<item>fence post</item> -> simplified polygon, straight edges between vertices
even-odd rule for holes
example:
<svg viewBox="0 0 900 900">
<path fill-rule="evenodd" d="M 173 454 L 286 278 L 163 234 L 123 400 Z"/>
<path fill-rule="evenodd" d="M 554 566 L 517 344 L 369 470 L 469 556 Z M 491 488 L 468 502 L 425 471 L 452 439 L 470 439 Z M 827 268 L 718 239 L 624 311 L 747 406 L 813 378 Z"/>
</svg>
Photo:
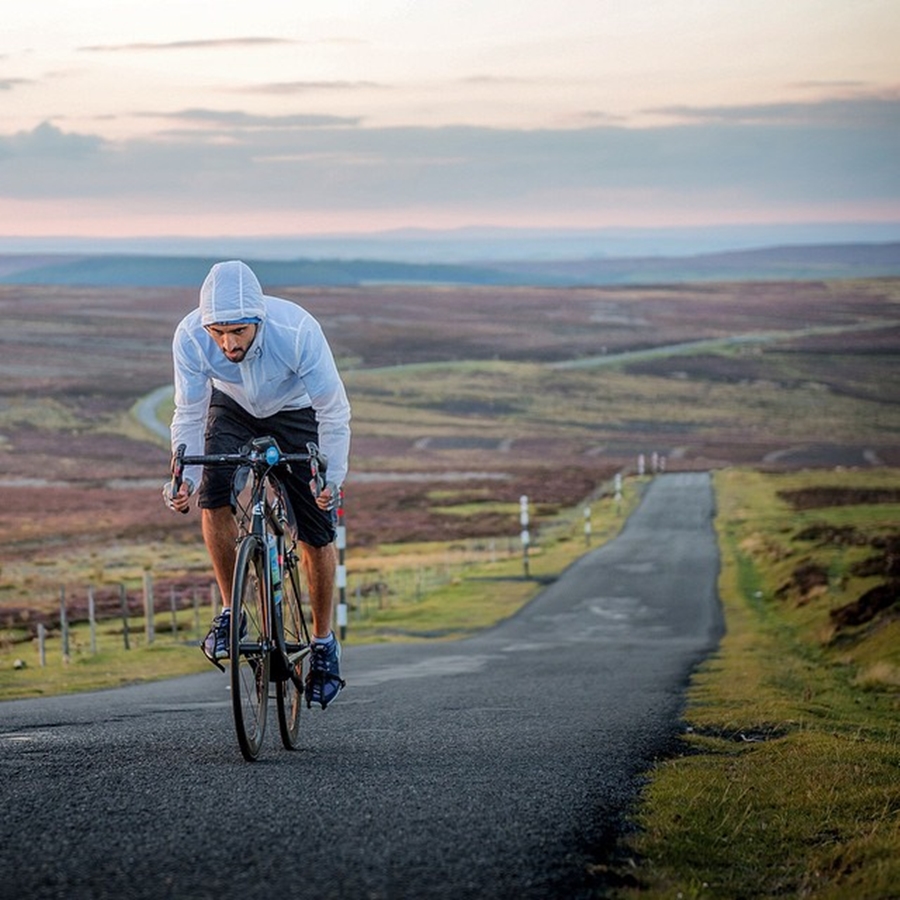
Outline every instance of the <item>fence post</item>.
<svg viewBox="0 0 900 900">
<path fill-rule="evenodd" d="M 69 629 L 65 598 L 65 586 L 60 586 L 60 624 L 62 639 L 63 662 L 67 664 L 70 660 L 70 652 Z"/>
<path fill-rule="evenodd" d="M 46 626 L 42 623 L 38 623 L 38 643 L 39 661 L 41 668 L 46 667 Z"/>
<path fill-rule="evenodd" d="M 144 589 L 145 631 L 146 641 L 148 646 L 152 645 L 154 641 L 154 601 L 152 575 L 149 570 L 145 570 L 143 579 Z"/>
<path fill-rule="evenodd" d="M 128 615 L 128 602 L 125 584 L 121 582 L 120 587 L 120 602 L 123 627 L 124 649 L 130 651 L 130 641 Z"/>
<path fill-rule="evenodd" d="M 172 626 L 172 630 L 173 640 L 177 642 L 178 636 L 177 610 L 175 589 L 174 586 L 170 588 L 170 603 Z"/>
<path fill-rule="evenodd" d="M 530 536 L 528 528 L 529 521 L 528 502 L 528 498 L 525 494 L 520 497 L 520 523 L 522 527 L 521 538 L 523 557 L 523 564 L 524 576 L 527 580 L 530 576 L 529 565 L 529 552 Z"/>
<path fill-rule="evenodd" d="M 88 588 L 88 610 L 90 633 L 90 651 L 92 655 L 96 655 L 97 651 L 96 614 L 94 590 L 92 584 Z"/>
</svg>

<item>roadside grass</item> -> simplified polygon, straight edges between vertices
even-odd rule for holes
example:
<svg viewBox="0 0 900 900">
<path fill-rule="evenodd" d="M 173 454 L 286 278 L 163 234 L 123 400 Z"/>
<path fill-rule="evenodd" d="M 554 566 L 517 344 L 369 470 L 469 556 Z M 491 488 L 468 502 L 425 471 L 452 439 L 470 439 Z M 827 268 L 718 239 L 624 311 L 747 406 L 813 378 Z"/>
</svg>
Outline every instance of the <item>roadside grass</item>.
<svg viewBox="0 0 900 900">
<path fill-rule="evenodd" d="M 775 477 L 735 470 L 717 473 L 718 528 L 722 553 L 720 590 L 728 628 L 718 652 L 703 664 L 692 680 L 678 752 L 654 768 L 618 865 L 604 876 L 620 898 L 760 897 L 883 898 L 900 896 L 900 722 L 900 694 L 895 677 L 900 645 L 896 603 L 866 625 L 836 633 L 829 614 L 870 588 L 872 578 L 853 577 L 846 545 L 797 539 L 813 522 L 825 536 L 830 525 L 853 526 L 856 535 L 881 536 L 899 526 L 898 507 L 890 504 L 840 506 L 796 511 L 776 492 L 809 486 L 898 487 L 898 472 L 883 469 L 865 472 L 808 472 Z M 790 585 L 789 573 L 812 565 L 844 577 L 807 594 Z"/>
<path fill-rule="evenodd" d="M 542 538 L 529 555 L 527 576 L 522 553 L 489 561 L 475 562 L 454 569 L 448 568 L 440 583 L 422 586 L 416 569 L 398 569 L 389 574 L 395 588 L 387 598 L 382 598 L 381 605 L 358 618 L 352 629 L 351 641 L 366 642 L 403 638 L 460 638 L 494 625 L 512 615 L 589 549 L 582 535 L 575 535 L 574 529 L 566 534 Z M 591 542 L 595 547 L 614 534 L 617 528 L 609 527 Z"/>
<path fill-rule="evenodd" d="M 201 609 L 202 618 L 197 622 L 193 610 L 182 610 L 177 613 L 178 631 L 173 632 L 170 613 L 159 612 L 155 617 L 154 640 L 149 644 L 146 632 L 146 619 L 131 616 L 128 621 L 128 649 L 125 648 L 125 638 L 121 621 L 105 620 L 96 623 L 96 653 L 92 649 L 89 623 L 80 622 L 69 627 L 69 658 L 63 657 L 63 640 L 59 632 L 50 632 L 46 644 L 45 665 L 41 666 L 36 642 L 12 643 L 17 636 L 12 630 L 0 630 L 0 701 L 83 692 L 197 673 L 209 669 L 209 664 L 197 649 L 198 640 L 206 630 L 211 610 L 207 607 Z M 16 660 L 24 662 L 24 667 L 16 668 Z"/>
<path fill-rule="evenodd" d="M 561 510 L 534 535 L 526 574 L 519 539 L 502 538 L 462 542 L 387 545 L 347 550 L 349 624 L 345 636 L 346 644 L 458 638 L 497 624 L 517 611 L 580 556 L 615 536 L 638 501 L 643 479 L 627 479 L 620 506 L 611 497 L 592 497 L 592 531 L 589 545 L 584 533 L 583 505 Z M 178 632 L 173 631 L 170 611 L 157 608 L 154 618 L 155 642 L 147 643 L 144 617 L 132 615 L 129 619 L 130 649 L 125 649 L 121 620 L 103 620 L 97 624 L 97 653 L 92 653 L 88 623 L 71 625 L 69 658 L 64 660 L 61 634 L 55 629 L 48 631 L 44 666 L 40 665 L 38 649 L 23 630 L 0 630 L 0 700 L 71 693 L 206 671 L 210 665 L 196 648 L 214 612 L 208 602 L 199 608 L 177 611 Z M 157 556 L 174 569 L 176 549 L 170 544 L 146 547 L 134 557 L 144 562 Z M 184 547 L 185 563 L 209 567 L 199 547 Z M 127 572 L 140 584 L 141 566 Z M 102 566 L 94 559 L 95 576 Z M 16 659 L 26 664 L 16 669 Z"/>
</svg>

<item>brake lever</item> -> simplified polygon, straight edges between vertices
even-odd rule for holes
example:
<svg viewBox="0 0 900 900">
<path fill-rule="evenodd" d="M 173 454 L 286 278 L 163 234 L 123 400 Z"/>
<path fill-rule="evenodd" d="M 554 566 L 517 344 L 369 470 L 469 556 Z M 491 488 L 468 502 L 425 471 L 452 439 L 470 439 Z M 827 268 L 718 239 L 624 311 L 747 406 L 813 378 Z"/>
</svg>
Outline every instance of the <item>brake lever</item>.
<svg viewBox="0 0 900 900">
<path fill-rule="evenodd" d="M 318 498 L 326 484 L 327 458 L 319 450 L 315 443 L 309 442 L 307 445 L 307 451 L 309 455 L 310 470 L 311 476 L 311 485 L 314 485 L 313 492 L 314 497 Z"/>
<path fill-rule="evenodd" d="M 171 494 L 173 497 L 178 493 L 182 485 L 184 468 L 183 459 L 186 449 L 186 444 L 182 443 L 177 447 L 172 459 L 171 466 L 172 478 L 171 487 L 172 485 Z M 190 510 L 182 508 L 181 513 L 186 515 Z"/>
</svg>

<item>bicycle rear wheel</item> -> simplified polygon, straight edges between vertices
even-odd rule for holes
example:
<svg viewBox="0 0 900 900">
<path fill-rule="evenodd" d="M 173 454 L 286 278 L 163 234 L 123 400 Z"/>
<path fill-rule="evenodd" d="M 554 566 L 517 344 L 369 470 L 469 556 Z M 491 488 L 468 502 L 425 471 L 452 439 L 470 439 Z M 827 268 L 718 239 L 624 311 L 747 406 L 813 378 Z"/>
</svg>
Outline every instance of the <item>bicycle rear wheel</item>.
<svg viewBox="0 0 900 900">
<path fill-rule="evenodd" d="M 236 562 L 232 601 L 232 622 L 230 656 L 232 707 L 238 742 L 242 753 L 248 761 L 258 758 L 266 728 L 270 651 L 265 574 L 268 561 L 263 544 L 255 536 L 249 536 L 241 541 Z"/>
<path fill-rule="evenodd" d="M 300 580 L 296 557 L 290 552 L 285 560 L 281 611 L 285 655 L 290 672 L 288 677 L 276 683 L 276 693 L 279 728 L 283 745 L 287 749 L 296 749 L 300 730 L 300 715 L 304 700 L 304 670 L 309 655 L 310 636 L 301 605 Z"/>
</svg>

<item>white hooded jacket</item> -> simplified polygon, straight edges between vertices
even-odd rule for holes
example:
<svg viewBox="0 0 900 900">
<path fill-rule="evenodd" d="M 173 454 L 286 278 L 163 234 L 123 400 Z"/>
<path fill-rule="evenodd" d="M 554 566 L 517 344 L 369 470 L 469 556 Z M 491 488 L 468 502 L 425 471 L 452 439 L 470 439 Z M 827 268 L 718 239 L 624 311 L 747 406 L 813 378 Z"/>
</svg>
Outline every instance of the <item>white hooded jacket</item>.
<svg viewBox="0 0 900 900">
<path fill-rule="evenodd" d="M 264 418 L 286 409 L 312 408 L 317 418 L 320 450 L 328 457 L 328 481 L 341 486 L 347 474 L 350 436 L 350 406 L 330 348 L 318 323 L 308 312 L 293 302 L 264 295 L 254 272 L 241 261 L 228 261 L 214 265 L 201 287 L 199 307 L 184 318 L 177 327 L 173 342 L 175 410 L 171 426 L 172 449 L 184 442 L 187 455 L 203 454 L 206 417 L 213 386 L 225 393 L 255 417 Z M 259 318 L 257 334 L 244 359 L 238 363 L 229 361 L 203 326 L 229 322 Z M 185 474 L 198 484 L 200 469 L 194 466 Z M 286 452 L 304 452 L 306 448 L 281 448 Z"/>
</svg>

